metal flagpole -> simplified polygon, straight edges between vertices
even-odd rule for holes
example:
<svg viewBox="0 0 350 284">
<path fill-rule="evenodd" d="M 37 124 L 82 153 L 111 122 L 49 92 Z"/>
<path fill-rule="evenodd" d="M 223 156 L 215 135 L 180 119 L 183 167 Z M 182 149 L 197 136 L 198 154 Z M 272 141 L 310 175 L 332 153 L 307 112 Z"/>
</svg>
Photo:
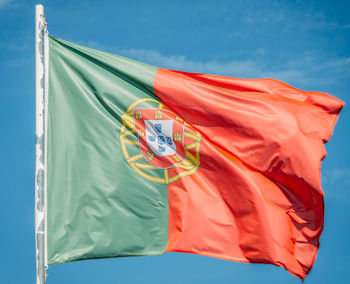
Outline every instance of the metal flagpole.
<svg viewBox="0 0 350 284">
<path fill-rule="evenodd" d="M 36 272 L 37 284 L 45 284 L 46 276 L 47 257 L 46 256 L 46 130 L 47 121 L 46 117 L 47 109 L 47 88 L 48 78 L 47 74 L 48 68 L 48 38 L 45 18 L 44 15 L 44 7 L 41 5 L 36 5 L 35 34 L 36 71 L 36 152 L 35 175 L 35 228 L 36 250 Z"/>
</svg>

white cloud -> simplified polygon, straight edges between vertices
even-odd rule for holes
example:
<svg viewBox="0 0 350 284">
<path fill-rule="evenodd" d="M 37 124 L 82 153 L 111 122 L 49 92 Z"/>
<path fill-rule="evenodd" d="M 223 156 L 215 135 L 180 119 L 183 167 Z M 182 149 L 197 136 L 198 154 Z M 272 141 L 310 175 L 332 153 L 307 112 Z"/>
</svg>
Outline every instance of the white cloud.
<svg viewBox="0 0 350 284">
<path fill-rule="evenodd" d="M 331 18 L 317 7 L 311 7 L 307 4 L 296 7 L 294 1 L 293 4 L 281 1 L 277 1 L 271 5 L 273 6 L 267 6 L 263 8 L 257 9 L 253 6 L 247 11 L 243 17 L 244 22 L 249 25 L 261 26 L 267 23 L 270 25 L 278 25 L 282 29 L 293 31 L 293 32 L 297 30 L 303 32 L 320 30 L 333 31 L 339 29 L 347 28 L 350 25 L 343 25 Z"/>
<path fill-rule="evenodd" d="M 5 61 L 6 65 L 11 68 L 23 68 L 23 66 L 26 66 L 32 62 L 33 62 L 34 59 L 33 56 L 22 57 L 12 58 Z"/>
<path fill-rule="evenodd" d="M 339 78 L 350 77 L 350 58 L 344 58 L 330 57 L 326 62 L 320 59 L 321 55 L 316 51 L 310 51 L 301 55 L 299 60 L 293 59 L 273 67 L 260 60 L 230 60 L 225 62 L 216 60 L 204 61 L 197 61 L 189 59 L 183 55 L 165 55 L 155 50 L 137 49 L 126 49 L 115 47 L 110 48 L 92 41 L 88 42 L 81 42 L 81 44 L 86 45 L 92 48 L 103 50 L 134 59 L 156 66 L 169 69 L 198 73 L 203 73 L 220 75 L 245 78 L 272 78 L 284 81 L 288 83 L 301 85 L 312 84 L 323 85 L 333 82 Z M 257 48 L 256 53 L 263 52 Z M 338 76 L 327 76 L 331 73 Z"/>
<path fill-rule="evenodd" d="M 135 49 L 122 49 L 117 47 L 109 48 L 95 42 L 90 41 L 90 42 L 81 43 L 90 47 L 115 53 L 119 55 L 132 58 L 156 66 L 175 70 L 179 70 L 188 72 L 212 74 L 246 78 L 267 78 L 272 77 L 276 78 L 276 75 L 280 80 L 295 81 L 303 81 L 303 73 L 296 69 L 284 69 L 273 72 L 266 70 L 261 63 L 250 60 L 232 60 L 224 62 L 213 60 L 204 62 L 191 60 L 183 55 L 165 55 L 155 50 Z"/>
<path fill-rule="evenodd" d="M 350 23 L 340 26 L 341 29 L 350 29 Z"/>
<path fill-rule="evenodd" d="M 13 2 L 11 1 L 13 0 L 0 0 L 0 10 L 4 8 Z"/>
<path fill-rule="evenodd" d="M 343 168 L 339 169 L 332 169 L 323 171 L 322 177 L 322 181 L 326 184 L 344 183 L 349 184 L 350 184 L 350 168 Z"/>
<path fill-rule="evenodd" d="M 14 43 L 12 42 L 0 42 L 0 49 L 5 49 L 9 51 L 24 51 L 30 49 L 28 48 L 32 48 L 29 44 L 28 42 L 18 42 L 18 41 Z"/>
<path fill-rule="evenodd" d="M 325 193 L 325 198 L 326 202 L 337 202 L 337 204 L 348 203 L 350 196 L 350 191 L 348 190 L 350 185 L 350 168 L 339 168 L 337 169 L 322 170 L 322 181 L 323 189 Z"/>
<path fill-rule="evenodd" d="M 347 73 L 345 74 L 350 74 L 350 57 L 346 57 L 344 58 L 334 58 L 324 62 L 314 67 L 315 71 L 316 70 L 322 69 L 320 70 L 326 69 L 331 70 L 329 71 L 336 70 L 341 71 Z"/>
<path fill-rule="evenodd" d="M 115 49 L 115 53 L 116 52 L 121 55 L 134 58 L 141 61 L 147 62 L 151 64 L 165 68 L 169 68 L 177 70 L 181 70 L 191 72 L 211 73 L 234 76 L 235 74 L 246 75 L 258 75 L 260 72 L 259 67 L 255 62 L 248 60 L 238 61 L 240 60 L 232 60 L 228 62 L 210 61 L 205 62 L 190 60 L 186 56 L 182 55 L 165 55 L 153 50 L 133 49 Z"/>
</svg>

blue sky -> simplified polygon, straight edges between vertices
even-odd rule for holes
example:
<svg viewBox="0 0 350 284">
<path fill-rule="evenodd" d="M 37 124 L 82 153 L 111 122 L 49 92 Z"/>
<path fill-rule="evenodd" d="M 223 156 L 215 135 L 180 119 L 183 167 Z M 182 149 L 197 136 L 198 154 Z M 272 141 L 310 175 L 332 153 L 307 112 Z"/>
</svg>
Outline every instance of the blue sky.
<svg viewBox="0 0 350 284">
<path fill-rule="evenodd" d="M 43 1 L 50 34 L 74 42 L 126 56 L 165 68 L 246 78 L 257 78 L 270 77 L 282 80 L 300 89 L 327 92 L 348 103 L 350 96 L 350 1 L 327 1 L 205 1 L 68 1 Z M 35 283 L 34 227 L 35 62 L 34 51 L 34 1 L 0 0 L 0 124 L 1 128 L 0 215 L 1 232 L 0 237 L 0 283 Z M 49 270 L 48 284 L 61 283 L 155 283 L 221 283 L 301 283 L 283 269 L 271 265 L 238 263 L 201 256 L 173 253 L 161 256 L 92 260 L 52 266 Z M 349 267 L 350 201 L 349 131 L 350 115 L 346 104 L 341 114 L 331 140 L 326 146 L 328 154 L 322 165 L 322 182 L 325 195 L 325 226 L 318 255 L 313 269 L 304 283 L 350 283 Z"/>
</svg>

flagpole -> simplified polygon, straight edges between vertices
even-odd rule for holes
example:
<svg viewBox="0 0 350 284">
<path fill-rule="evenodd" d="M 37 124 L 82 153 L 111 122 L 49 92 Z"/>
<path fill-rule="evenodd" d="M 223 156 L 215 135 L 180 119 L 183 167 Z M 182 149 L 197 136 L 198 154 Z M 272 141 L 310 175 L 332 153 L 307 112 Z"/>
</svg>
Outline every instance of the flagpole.
<svg viewBox="0 0 350 284">
<path fill-rule="evenodd" d="M 46 276 L 47 257 L 46 256 L 46 130 L 45 132 L 47 120 L 46 118 L 47 108 L 47 88 L 48 78 L 47 74 L 48 66 L 48 44 L 46 23 L 44 15 L 44 7 L 41 5 L 36 5 L 35 34 L 36 75 L 36 151 L 35 174 L 35 230 L 36 252 L 36 284 L 45 284 Z"/>
</svg>

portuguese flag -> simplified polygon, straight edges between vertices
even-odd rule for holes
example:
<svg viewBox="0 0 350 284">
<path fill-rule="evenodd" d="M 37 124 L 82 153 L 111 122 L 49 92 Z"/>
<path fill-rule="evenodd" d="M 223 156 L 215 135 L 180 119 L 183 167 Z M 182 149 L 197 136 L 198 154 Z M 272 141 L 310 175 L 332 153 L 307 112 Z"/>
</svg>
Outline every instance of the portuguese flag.
<svg viewBox="0 0 350 284">
<path fill-rule="evenodd" d="M 128 256 L 157 255 L 169 252 L 185 252 L 244 262 L 268 263 L 284 267 L 294 275 L 304 278 L 311 268 L 317 252 L 324 219 L 323 194 L 320 181 L 321 160 L 326 156 L 324 145 L 330 137 L 343 102 L 325 93 L 301 91 L 279 81 L 268 79 L 243 79 L 175 71 L 158 68 L 129 59 L 84 47 L 53 37 L 49 37 L 49 78 L 47 136 L 47 257 L 49 265 L 85 259 Z"/>
</svg>

